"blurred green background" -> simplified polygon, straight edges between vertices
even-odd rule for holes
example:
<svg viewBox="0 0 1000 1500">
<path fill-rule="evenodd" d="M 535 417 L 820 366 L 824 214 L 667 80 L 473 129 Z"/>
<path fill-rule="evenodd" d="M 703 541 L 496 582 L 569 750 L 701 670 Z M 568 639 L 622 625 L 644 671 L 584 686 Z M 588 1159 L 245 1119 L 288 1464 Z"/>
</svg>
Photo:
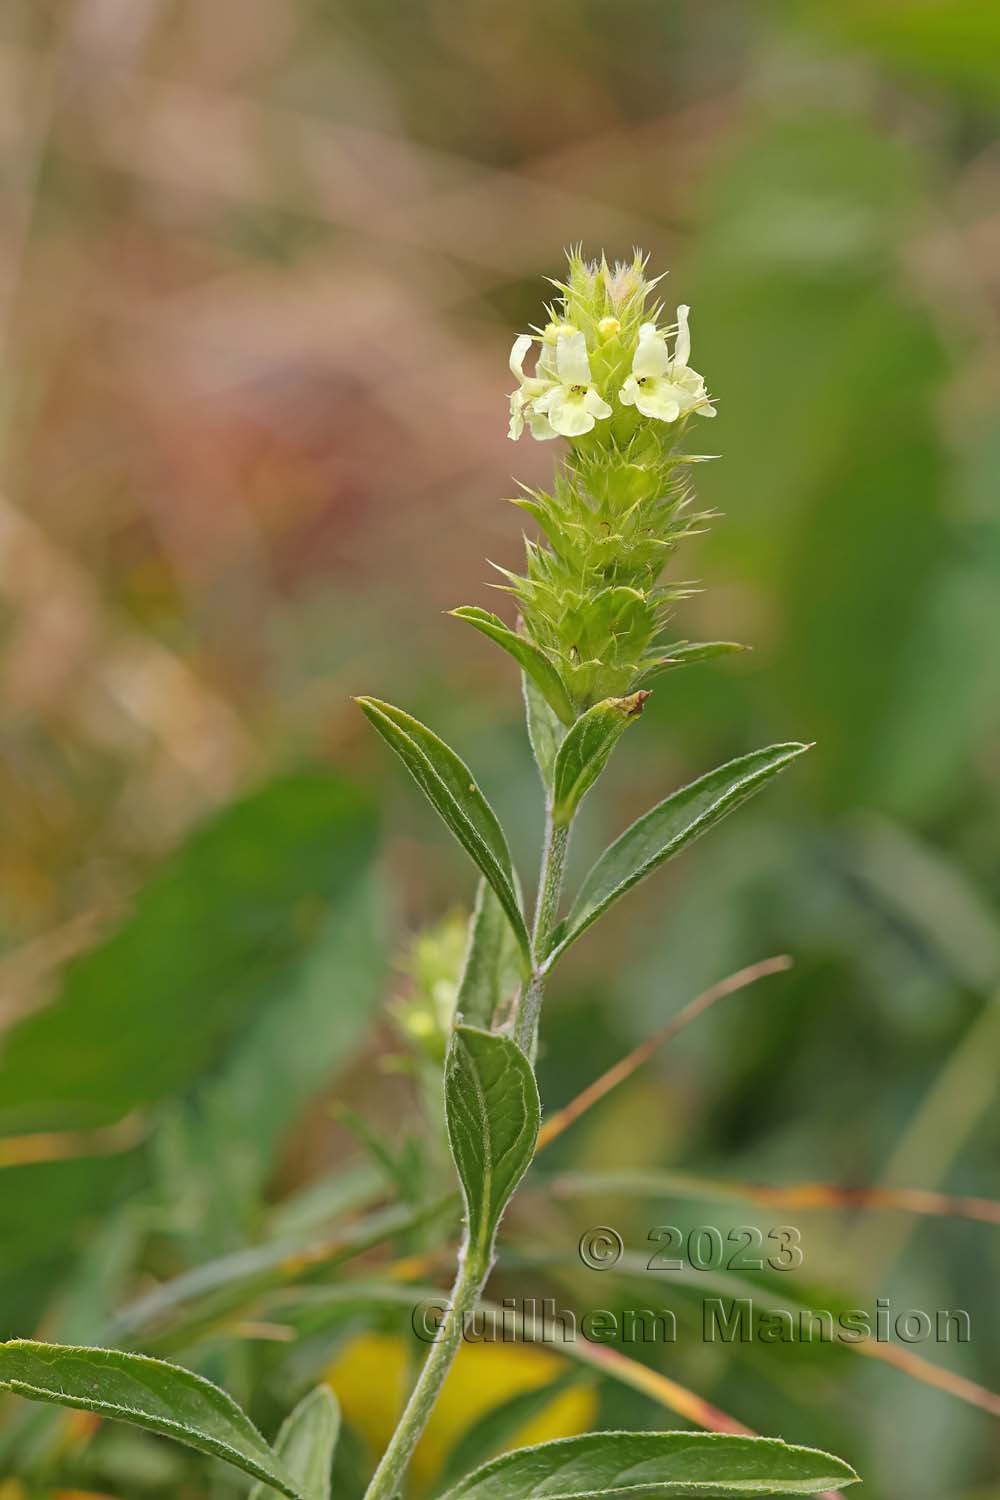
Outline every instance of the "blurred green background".
<svg viewBox="0 0 1000 1500">
<path fill-rule="evenodd" d="M 509 664 L 441 612 L 462 602 L 497 607 L 485 559 L 516 564 L 521 518 L 501 497 L 549 473 L 552 449 L 505 441 L 509 342 L 532 320 L 569 241 L 614 258 L 640 244 L 693 312 L 694 361 L 720 402 L 699 493 L 722 517 L 671 569 L 706 586 L 679 610 L 678 635 L 750 641 L 754 654 L 665 677 L 582 822 L 576 869 L 650 801 L 728 756 L 782 738 L 817 740 L 806 763 L 641 891 L 566 962 L 544 1019 L 543 1098 L 556 1107 L 713 979 L 769 953 L 792 953 L 794 971 L 722 1006 L 553 1148 L 559 1168 L 660 1168 L 771 1182 L 822 1180 L 998 1195 L 995 1081 L 1000 1053 L 1000 422 L 1000 147 L 1000 11 L 972 0 L 777 0 L 756 6 L 640 0 L 340 0 L 7 0 L 0 12 L 0 343 L 3 864 L 0 874 L 0 1317 L 4 1331 L 96 1341 L 127 1293 L 262 1237 L 270 1206 L 360 1158 L 330 1101 L 347 1099 L 392 1137 L 419 1108 L 413 1081 L 378 1066 L 407 937 L 472 898 L 473 875 L 348 700 L 374 692 L 425 718 L 470 761 L 499 809 L 525 876 L 534 866 L 541 805 Z M 640 1355 L 759 1430 L 829 1447 L 856 1463 L 873 1498 L 996 1495 L 997 1423 L 984 1409 L 901 1371 L 842 1352 L 710 1348 L 690 1339 Z M 985 1223 L 856 1211 L 796 1216 L 806 1253 L 795 1296 L 970 1311 L 973 1342 L 913 1350 L 939 1367 L 996 1390 L 998 1239 Z M 650 1224 L 775 1222 L 759 1208 L 604 1195 L 569 1205 L 550 1233 L 570 1251 L 586 1223 L 613 1223 L 640 1253 Z M 0 1480 L 40 1469 L 87 1489 L 86 1444 L 31 1425 L 11 1406 Z M 230 1494 L 222 1480 L 156 1478 L 157 1444 L 118 1490 L 98 1463 L 91 1489 L 133 1496 Z M 609 1422 L 673 1425 L 646 1397 L 604 1392 Z M 208 1370 L 253 1392 L 248 1363 L 216 1349 Z"/>
</svg>

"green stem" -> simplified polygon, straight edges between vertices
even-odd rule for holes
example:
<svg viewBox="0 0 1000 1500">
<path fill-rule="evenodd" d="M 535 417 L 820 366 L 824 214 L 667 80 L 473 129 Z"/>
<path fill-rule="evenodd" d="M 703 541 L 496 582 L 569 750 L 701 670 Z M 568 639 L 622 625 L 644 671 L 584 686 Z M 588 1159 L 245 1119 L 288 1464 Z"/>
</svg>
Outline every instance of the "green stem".
<svg viewBox="0 0 1000 1500">
<path fill-rule="evenodd" d="M 475 1309 L 491 1268 L 490 1260 L 484 1265 L 468 1251 L 467 1245 L 462 1253 L 448 1308 L 399 1422 L 366 1492 L 365 1500 L 393 1500 L 400 1490 L 404 1473 L 460 1347 L 467 1318 Z"/>
<path fill-rule="evenodd" d="M 571 825 L 554 825 L 551 812 L 547 810 L 545 840 L 542 858 L 532 937 L 535 966 L 520 1003 L 515 1024 L 514 1038 L 533 1064 L 537 1051 L 538 1025 L 544 989 L 544 976 L 541 970 L 545 946 L 555 924 L 562 889 Z"/>
<path fill-rule="evenodd" d="M 462 1253 L 447 1312 L 394 1433 L 366 1492 L 365 1500 L 394 1500 L 400 1489 L 403 1476 L 461 1344 L 467 1316 L 475 1310 L 492 1267 L 492 1255 L 472 1251 L 467 1243 Z M 537 1045 L 538 1022 L 545 979 L 540 970 L 541 955 L 557 918 L 570 832 L 569 826 L 556 826 L 548 812 L 532 937 L 536 964 L 519 1006 L 515 1027 L 515 1039 L 533 1062 Z"/>
</svg>

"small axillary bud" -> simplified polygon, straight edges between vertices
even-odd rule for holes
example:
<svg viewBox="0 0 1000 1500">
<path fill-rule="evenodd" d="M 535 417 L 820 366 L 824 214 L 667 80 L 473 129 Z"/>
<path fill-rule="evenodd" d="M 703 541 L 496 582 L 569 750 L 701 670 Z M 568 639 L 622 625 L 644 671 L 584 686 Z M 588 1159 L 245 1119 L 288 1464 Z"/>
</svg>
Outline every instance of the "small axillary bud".
<svg viewBox="0 0 1000 1500">
<path fill-rule="evenodd" d="M 597 331 L 602 340 L 607 341 L 617 335 L 620 331 L 621 325 L 619 319 L 609 316 L 601 319 L 597 326 Z"/>
</svg>

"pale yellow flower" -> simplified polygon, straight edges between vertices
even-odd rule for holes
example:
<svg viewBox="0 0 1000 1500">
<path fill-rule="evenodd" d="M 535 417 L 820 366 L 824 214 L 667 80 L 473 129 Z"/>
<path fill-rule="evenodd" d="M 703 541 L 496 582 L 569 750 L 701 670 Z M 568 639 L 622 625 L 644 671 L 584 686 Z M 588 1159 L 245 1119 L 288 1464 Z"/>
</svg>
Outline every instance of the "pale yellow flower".
<svg viewBox="0 0 1000 1500">
<path fill-rule="evenodd" d="M 694 411 L 709 418 L 716 414 L 707 394 L 703 377 L 687 365 L 690 357 L 689 306 L 681 305 L 677 311 L 677 330 L 672 358 L 668 349 L 665 335 L 651 323 L 642 323 L 630 373 L 620 390 L 619 399 L 623 405 L 634 405 L 643 416 L 671 423 Z"/>
</svg>

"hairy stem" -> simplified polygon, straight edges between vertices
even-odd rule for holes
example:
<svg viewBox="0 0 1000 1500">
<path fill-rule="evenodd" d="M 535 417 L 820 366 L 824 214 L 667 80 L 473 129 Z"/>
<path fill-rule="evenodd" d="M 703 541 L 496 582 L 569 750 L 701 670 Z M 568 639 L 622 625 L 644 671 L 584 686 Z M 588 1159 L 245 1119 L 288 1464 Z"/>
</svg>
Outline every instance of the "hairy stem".
<svg viewBox="0 0 1000 1500">
<path fill-rule="evenodd" d="M 551 812 L 546 813 L 546 828 L 532 936 L 534 971 L 526 987 L 518 1008 L 514 1038 L 533 1064 L 537 1050 L 538 1026 L 544 987 L 544 976 L 541 970 L 546 942 L 554 927 L 562 889 L 571 825 L 558 826 L 553 823 Z"/>
<path fill-rule="evenodd" d="M 409 1462 L 460 1347 L 466 1316 L 475 1309 L 490 1273 L 492 1258 L 473 1253 L 467 1244 L 463 1249 L 447 1312 L 394 1433 L 366 1492 L 365 1500 L 394 1500 Z M 548 812 L 531 942 L 535 956 L 534 970 L 520 1002 L 515 1027 L 515 1039 L 532 1062 L 537 1048 L 538 1023 L 544 987 L 544 976 L 540 971 L 545 945 L 555 923 L 562 887 L 570 830 L 568 826 L 556 826 Z"/>
<path fill-rule="evenodd" d="M 475 1308 L 491 1269 L 489 1260 L 485 1265 L 470 1253 L 467 1246 L 461 1256 L 448 1308 L 399 1422 L 366 1492 L 365 1500 L 393 1500 L 400 1490 L 404 1473 L 460 1347 L 467 1317 Z"/>
</svg>

